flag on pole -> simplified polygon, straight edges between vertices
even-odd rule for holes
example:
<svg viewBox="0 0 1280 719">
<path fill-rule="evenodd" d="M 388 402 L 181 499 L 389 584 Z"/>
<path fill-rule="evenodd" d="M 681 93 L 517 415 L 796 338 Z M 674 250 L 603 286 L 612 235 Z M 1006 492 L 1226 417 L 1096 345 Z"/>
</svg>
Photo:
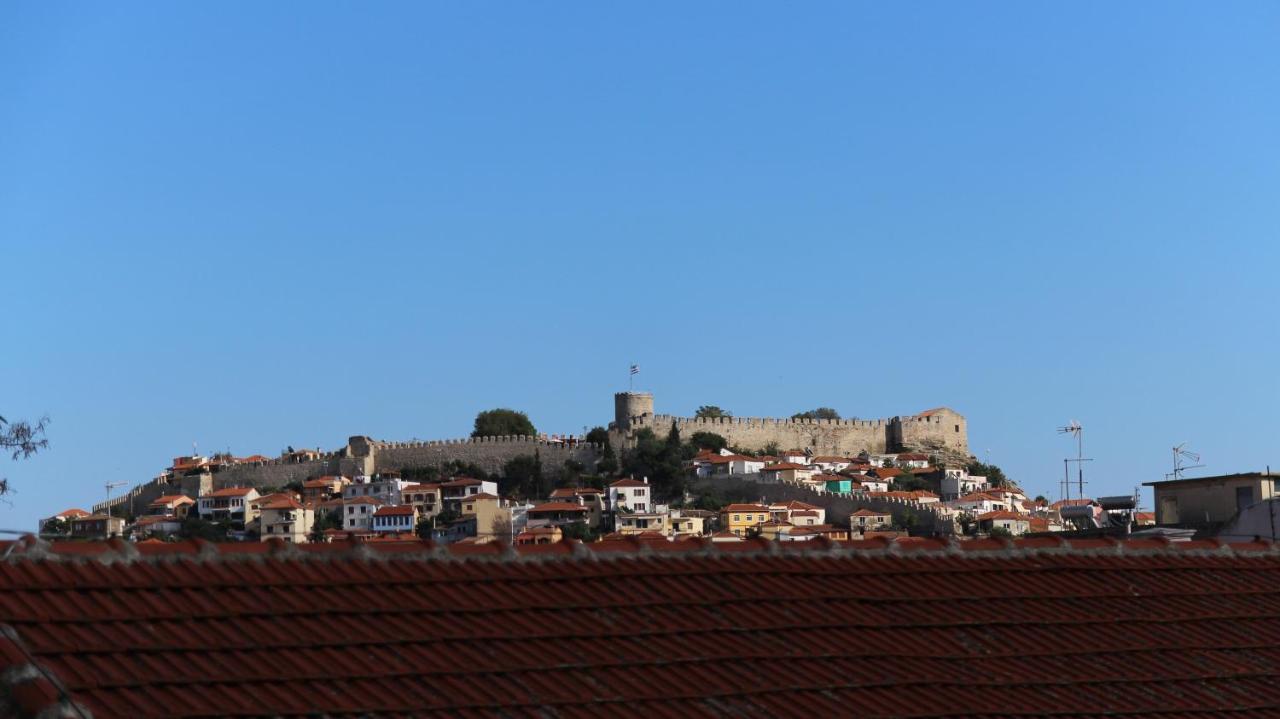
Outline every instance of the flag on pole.
<svg viewBox="0 0 1280 719">
<path fill-rule="evenodd" d="M 638 374 L 639 370 L 639 366 L 636 364 L 630 364 L 630 375 L 634 375 Z"/>
</svg>

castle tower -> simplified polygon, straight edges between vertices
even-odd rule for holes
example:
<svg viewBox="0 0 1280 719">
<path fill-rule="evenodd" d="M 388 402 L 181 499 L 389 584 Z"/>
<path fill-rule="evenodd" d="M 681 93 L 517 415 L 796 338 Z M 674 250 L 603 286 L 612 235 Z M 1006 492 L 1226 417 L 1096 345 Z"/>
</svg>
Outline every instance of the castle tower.
<svg viewBox="0 0 1280 719">
<path fill-rule="evenodd" d="M 649 416 L 654 415 L 654 401 L 653 394 L 648 392 L 623 392 L 615 394 L 615 421 L 617 429 L 625 433 L 630 429 L 630 421 L 632 417 Z"/>
</svg>

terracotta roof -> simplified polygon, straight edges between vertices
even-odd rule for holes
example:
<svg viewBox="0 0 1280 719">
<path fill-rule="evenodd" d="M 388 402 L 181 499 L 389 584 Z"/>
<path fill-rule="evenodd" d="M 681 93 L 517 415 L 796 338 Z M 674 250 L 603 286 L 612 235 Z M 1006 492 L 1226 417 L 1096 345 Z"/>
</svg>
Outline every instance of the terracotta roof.
<svg viewBox="0 0 1280 719">
<path fill-rule="evenodd" d="M 330 487 L 341 482 L 342 478 L 337 476 L 325 476 L 308 480 L 303 483 L 303 488 L 317 488 Z"/>
<path fill-rule="evenodd" d="M 478 485 L 483 483 L 483 480 L 465 477 L 460 477 L 441 484 L 442 487 L 461 487 Z"/>
<path fill-rule="evenodd" d="M 252 455 L 252 456 L 241 458 L 236 458 L 235 461 L 239 463 L 251 463 L 268 462 L 273 461 L 269 458 L 261 455 Z"/>
<path fill-rule="evenodd" d="M 483 499 L 488 500 L 496 500 L 500 498 L 496 495 L 485 492 L 481 492 L 472 495 L 468 495 L 462 499 L 463 502 L 467 501 Z"/>
<path fill-rule="evenodd" d="M 727 505 L 721 509 L 721 513 L 728 512 L 769 512 L 770 508 L 761 504 L 741 503 Z"/>
<path fill-rule="evenodd" d="M 406 515 L 413 516 L 416 512 L 415 508 L 411 505 L 401 505 L 397 506 L 385 506 L 378 509 L 373 516 L 401 516 Z"/>
<path fill-rule="evenodd" d="M 785 503 L 775 503 L 770 506 L 774 508 L 784 508 L 790 510 L 815 510 L 821 507 L 796 500 L 792 500 Z"/>
<path fill-rule="evenodd" d="M 548 502 L 531 507 L 527 512 L 530 514 L 569 511 L 579 511 L 586 512 L 588 508 L 575 502 Z"/>
<path fill-rule="evenodd" d="M 207 716 L 753 716 L 840 716 L 988 716 L 1261 716 L 1280 708 L 1280 682 L 1274 682 L 1280 636 L 1280 553 L 1261 543 L 1220 547 L 1217 543 L 1095 540 L 843 541 L 820 539 L 799 543 L 619 540 L 586 545 L 570 542 L 509 548 L 499 542 L 435 547 L 415 540 L 287 546 L 280 542 L 223 544 L 94 542 L 54 543 L 48 552 L 29 552 L 24 541 L 0 567 L 0 687 L 14 715 L 160 716 L 195 710 Z M 356 651 L 394 661 L 341 661 Z M 832 672 L 833 662 L 857 663 L 858 671 Z M 637 651 L 636 626 L 644 626 L 644 652 Z"/>
<path fill-rule="evenodd" d="M 414 484 L 405 486 L 401 491 L 403 493 L 438 491 L 441 485 L 437 484 L 428 483 L 424 484 Z"/>
<path fill-rule="evenodd" d="M 149 506 L 162 506 L 177 503 L 194 503 L 194 500 L 184 495 L 164 495 L 153 500 Z"/>
<path fill-rule="evenodd" d="M 374 497 L 368 496 L 360 496 L 342 500 L 346 504 L 363 504 L 382 505 L 384 502 Z"/>
<path fill-rule="evenodd" d="M 621 488 L 646 487 L 649 485 L 642 481 L 627 478 L 614 482 L 609 485 L 612 488 Z"/>
<path fill-rule="evenodd" d="M 228 497 L 240 497 L 245 496 L 252 492 L 257 491 L 253 488 L 241 487 L 230 487 L 216 490 L 202 496 L 202 498 L 217 497 L 215 498 Z"/>
<path fill-rule="evenodd" d="M 808 469 L 808 466 L 788 462 L 784 462 L 766 466 L 764 467 L 762 471 L 767 472 L 800 469 Z"/>
<path fill-rule="evenodd" d="M 293 497 L 284 496 L 271 498 L 258 504 L 259 509 L 265 510 L 303 509 L 303 506 L 297 502 Z"/>
<path fill-rule="evenodd" d="M 54 516 L 66 519 L 68 518 L 72 518 L 88 516 L 90 513 L 84 510 L 76 508 L 70 508 Z"/>
<path fill-rule="evenodd" d="M 851 516 L 875 516 L 873 517 L 891 516 L 891 513 L 886 511 L 879 511 L 863 508 L 852 513 Z"/>
</svg>

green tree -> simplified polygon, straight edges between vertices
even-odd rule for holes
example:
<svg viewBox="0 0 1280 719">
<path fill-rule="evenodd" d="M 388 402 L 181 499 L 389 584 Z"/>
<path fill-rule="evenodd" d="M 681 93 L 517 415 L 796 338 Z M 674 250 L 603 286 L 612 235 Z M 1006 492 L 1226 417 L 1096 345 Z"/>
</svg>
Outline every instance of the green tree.
<svg viewBox="0 0 1280 719">
<path fill-rule="evenodd" d="M 216 523 L 201 519 L 197 516 L 187 516 L 180 525 L 179 535 L 184 539 L 201 539 L 212 542 L 227 542 L 227 532 L 230 527 L 229 523 L 223 522 Z"/>
<path fill-rule="evenodd" d="M 540 498 L 546 496 L 547 489 L 544 485 L 540 455 L 519 455 L 506 462 L 503 466 L 502 471 L 501 489 L 504 494 L 510 494 L 527 499 Z"/>
<path fill-rule="evenodd" d="M 584 522 L 580 521 L 576 521 L 568 524 L 561 525 L 562 535 L 564 539 L 575 539 L 584 542 L 593 542 L 597 540 L 599 535 Z"/>
<path fill-rule="evenodd" d="M 295 494 L 302 495 L 304 491 L 303 482 L 295 479 L 285 484 L 284 489 Z"/>
<path fill-rule="evenodd" d="M 1038 495 L 1034 498 L 1034 502 L 1047 504 L 1048 502 L 1047 498 L 1043 495 Z"/>
<path fill-rule="evenodd" d="M 536 436 L 536 430 L 526 414 L 512 409 L 503 408 L 481 411 L 475 419 L 472 437 L 507 436 L 505 435 Z"/>
<path fill-rule="evenodd" d="M 759 450 L 759 456 L 776 456 L 780 455 L 782 451 L 780 445 L 775 441 L 771 441 Z"/>
<path fill-rule="evenodd" d="M 814 419 L 837 420 L 841 418 L 839 412 L 833 408 L 825 407 L 820 407 L 815 409 L 802 412 L 792 415 L 792 419 Z"/>
<path fill-rule="evenodd" d="M 34 423 L 26 421 L 16 421 L 10 422 L 0 415 L 0 453 L 10 453 L 12 461 L 27 458 L 48 447 L 48 441 L 44 434 L 49 420 L 47 416 L 41 418 Z M 0 477 L 0 497 L 11 491 L 7 478 Z"/>
<path fill-rule="evenodd" d="M 968 512 L 962 512 L 956 515 L 956 522 L 960 525 L 962 534 L 967 535 L 971 535 L 974 528 L 975 530 L 976 521 L 974 515 Z"/>
<path fill-rule="evenodd" d="M 584 438 L 585 442 L 603 445 L 609 443 L 609 433 L 604 427 L 596 426 L 587 433 Z"/>
<path fill-rule="evenodd" d="M 968 464 L 966 469 L 970 475 L 986 477 L 991 487 L 996 488 L 1001 488 L 1008 487 L 1011 483 L 1004 473 L 1001 468 L 993 464 L 985 464 L 974 459 Z"/>
<path fill-rule="evenodd" d="M 909 508 L 905 508 L 892 515 L 893 525 L 893 529 L 901 531 L 908 531 L 917 525 L 918 521 L 918 517 L 916 512 Z"/>
<path fill-rule="evenodd" d="M 908 491 L 931 490 L 932 486 L 928 481 L 924 480 L 909 472 L 905 472 L 893 478 L 891 482 L 891 489 L 898 491 Z"/>
<path fill-rule="evenodd" d="M 308 541 L 313 542 L 320 542 L 324 541 L 324 532 L 329 529 L 342 529 L 342 516 L 341 509 L 334 509 L 317 517 L 308 536 Z"/>
<path fill-rule="evenodd" d="M 644 428 L 635 434 L 635 446 L 623 455 L 623 473 L 638 477 L 649 477 L 655 498 L 668 499 L 682 495 L 684 469 L 683 457 L 686 447 L 680 443 L 678 431 L 673 427 L 672 432 L 663 440 L 658 439 L 650 428 Z"/>
<path fill-rule="evenodd" d="M 715 433 L 703 431 L 699 431 L 692 434 L 690 438 L 690 442 L 695 448 L 700 449 L 710 450 L 714 452 L 718 452 L 728 446 L 728 441 L 722 436 Z"/>
<path fill-rule="evenodd" d="M 695 417 L 700 418 L 727 418 L 733 416 L 730 412 L 714 405 L 703 405 L 698 408 L 695 413 Z"/>
<path fill-rule="evenodd" d="M 993 527 L 989 532 L 989 538 L 1012 538 L 1013 534 L 1010 530 L 1003 527 Z"/>
</svg>

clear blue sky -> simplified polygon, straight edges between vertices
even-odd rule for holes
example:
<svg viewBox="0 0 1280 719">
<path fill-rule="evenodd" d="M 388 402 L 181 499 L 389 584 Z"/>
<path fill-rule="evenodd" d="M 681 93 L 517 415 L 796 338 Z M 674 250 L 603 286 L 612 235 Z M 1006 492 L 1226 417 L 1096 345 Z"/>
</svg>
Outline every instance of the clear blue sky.
<svg viewBox="0 0 1280 719">
<path fill-rule="evenodd" d="M 908 3 L 59 3 L 42 0 L 0 6 L 0 279 L 7 322 L 0 343 L 0 415 L 52 417 L 47 454 L 0 468 L 18 489 L 0 509 L 0 527 L 31 528 L 39 516 L 100 500 L 106 480 L 144 481 L 191 448 L 272 454 L 288 445 L 338 447 L 353 433 L 391 439 L 465 437 L 477 410 L 500 405 L 527 410 L 541 431 L 570 432 L 607 421 L 631 361 L 662 412 L 685 413 L 710 402 L 742 415 L 784 415 L 822 404 L 871 418 L 948 405 L 969 416 L 971 444 L 1030 490 L 1054 495 L 1069 442 L 1053 430 L 1074 417 L 1085 424 L 1094 494 L 1123 493 L 1168 471 L 1171 445 L 1189 440 L 1214 472 L 1278 466 L 1276 271 L 1280 264 L 1280 8 L 1272 2 Z"/>
</svg>

